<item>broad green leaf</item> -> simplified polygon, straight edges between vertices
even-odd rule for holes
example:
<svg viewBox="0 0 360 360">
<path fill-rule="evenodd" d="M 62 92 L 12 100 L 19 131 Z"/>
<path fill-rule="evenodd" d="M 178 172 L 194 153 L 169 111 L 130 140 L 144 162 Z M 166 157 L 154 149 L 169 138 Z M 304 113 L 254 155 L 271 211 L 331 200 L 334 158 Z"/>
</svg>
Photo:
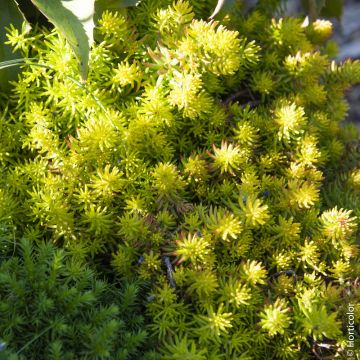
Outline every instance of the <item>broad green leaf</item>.
<svg viewBox="0 0 360 360">
<path fill-rule="evenodd" d="M 136 6 L 143 0 L 122 0 L 123 6 L 125 7 Z"/>
<path fill-rule="evenodd" d="M 319 15 L 322 8 L 325 4 L 325 0 L 302 0 L 302 5 L 305 11 L 309 16 L 312 21 L 316 19 Z"/>
<path fill-rule="evenodd" d="M 121 8 L 134 6 L 138 5 L 141 1 L 142 0 L 96 0 L 96 5 L 105 9 L 119 9 Z"/>
<path fill-rule="evenodd" d="M 313 2 L 315 6 L 318 13 L 320 12 L 325 5 L 326 1 L 327 0 L 311 0 L 312 4 Z"/>
<path fill-rule="evenodd" d="M 309 16 L 312 21 L 316 19 L 320 16 L 329 18 L 334 17 L 340 20 L 342 15 L 343 7 L 343 0 L 302 0 L 302 2 L 304 9 Z"/>
<path fill-rule="evenodd" d="M 343 10 L 343 0 L 326 0 L 326 4 L 325 5 L 322 9 L 321 14 L 322 16 L 330 18 L 333 17 L 338 18 L 336 19 L 341 20 L 341 18 Z"/>
<path fill-rule="evenodd" d="M 324 6 L 325 6 L 326 0 L 302 0 L 302 4 L 306 13 L 308 14 L 311 20 L 312 21 L 313 21 L 318 18 L 321 11 Z"/>
<path fill-rule="evenodd" d="M 94 0 L 31 0 L 38 9 L 54 24 L 57 29 L 66 39 L 74 51 L 76 56 L 79 60 L 80 64 L 81 77 L 86 80 L 88 69 L 88 64 L 90 47 L 93 41 L 93 36 L 94 22 L 93 18 L 94 14 Z"/>
<path fill-rule="evenodd" d="M 213 19 L 216 15 L 220 13 L 221 10 L 225 10 L 231 7 L 235 4 L 236 0 L 218 0 L 217 6 L 216 7 L 213 12 L 209 18 L 209 19 Z"/>
<path fill-rule="evenodd" d="M 96 17 L 100 18 L 103 11 L 108 10 L 118 10 L 127 7 L 134 6 L 138 5 L 141 1 L 142 0 L 96 0 L 95 3 Z"/>
<path fill-rule="evenodd" d="M 13 53 L 11 45 L 4 44 L 7 40 L 5 27 L 9 27 L 11 23 L 20 33 L 21 31 L 23 22 L 25 22 L 25 29 L 29 30 L 31 26 L 27 23 L 25 18 L 19 9 L 17 3 L 13 0 L 0 0 L 0 7 L 1 11 L 0 18 L 0 61 L 7 61 L 20 57 L 18 52 Z M 17 68 L 8 68 L 8 69 L 0 71 L 0 88 L 4 90 L 9 89 L 9 81 L 16 80 L 19 69 Z"/>
</svg>

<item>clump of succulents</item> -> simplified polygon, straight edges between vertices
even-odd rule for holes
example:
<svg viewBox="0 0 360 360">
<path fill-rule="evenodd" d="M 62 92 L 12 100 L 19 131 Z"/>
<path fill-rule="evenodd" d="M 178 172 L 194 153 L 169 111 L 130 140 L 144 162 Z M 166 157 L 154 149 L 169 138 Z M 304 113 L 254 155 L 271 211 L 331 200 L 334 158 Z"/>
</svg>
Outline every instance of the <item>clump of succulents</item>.
<svg viewBox="0 0 360 360">
<path fill-rule="evenodd" d="M 347 303 L 356 303 L 359 292 L 355 281 L 359 274 L 358 230 L 360 177 L 358 135 L 354 127 L 340 125 L 349 109 L 343 94 L 352 84 L 360 81 L 360 63 L 356 61 L 335 62 L 330 21 L 322 20 L 306 23 L 303 18 L 281 17 L 272 18 L 269 12 L 280 1 L 261 1 L 248 13 L 238 3 L 231 12 L 216 20 L 207 20 L 214 2 L 202 0 L 193 4 L 187 1 L 144 0 L 136 8 L 103 11 L 96 30 L 96 41 L 91 50 L 87 83 L 81 83 L 76 59 L 67 42 L 55 31 L 35 31 L 22 36 L 10 30 L 7 40 L 29 58 L 10 93 L 2 95 L 0 106 L 2 112 L 0 154 L 0 216 L 1 226 L 9 230 L 0 242 L 1 250 L 8 257 L 13 239 L 20 234 L 33 243 L 44 241 L 65 249 L 69 256 L 93 264 L 113 279 L 129 282 L 140 280 L 148 284 L 144 304 L 148 330 L 158 351 L 145 356 L 166 359 L 303 359 L 313 356 L 343 356 L 347 345 L 346 319 Z M 46 311 L 32 316 L 39 320 L 34 336 L 51 324 L 43 321 Z M 17 259 L 1 263 L 6 268 L 15 267 L 25 282 L 25 269 L 20 271 Z M 111 340 L 104 340 L 102 358 L 111 353 Z M 45 346 L 54 347 L 49 333 L 41 338 Z M 91 306 L 75 310 L 91 318 Z M 10 340 L 12 349 L 21 346 L 17 340 Z M 12 322 L 7 331 L 15 332 Z"/>
</svg>

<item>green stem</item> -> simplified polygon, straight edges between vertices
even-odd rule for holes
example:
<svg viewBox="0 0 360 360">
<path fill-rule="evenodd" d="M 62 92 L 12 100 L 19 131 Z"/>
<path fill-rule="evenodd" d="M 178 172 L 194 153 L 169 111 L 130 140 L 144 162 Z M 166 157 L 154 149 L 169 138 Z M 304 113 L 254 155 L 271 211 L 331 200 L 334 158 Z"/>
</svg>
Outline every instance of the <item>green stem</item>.
<svg viewBox="0 0 360 360">
<path fill-rule="evenodd" d="M 40 337 L 48 331 L 54 326 L 52 325 L 50 325 L 41 332 L 31 340 L 24 345 L 16 354 L 18 355 L 25 349 Z"/>
</svg>

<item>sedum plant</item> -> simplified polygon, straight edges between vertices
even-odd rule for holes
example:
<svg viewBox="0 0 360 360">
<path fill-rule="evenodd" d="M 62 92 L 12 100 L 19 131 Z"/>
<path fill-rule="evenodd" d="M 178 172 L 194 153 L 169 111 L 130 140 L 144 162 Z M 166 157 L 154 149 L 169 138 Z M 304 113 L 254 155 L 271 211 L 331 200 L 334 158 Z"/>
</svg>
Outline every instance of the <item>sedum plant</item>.
<svg viewBox="0 0 360 360">
<path fill-rule="evenodd" d="M 14 359 L 72 359 L 76 358 L 103 359 L 130 359 L 139 354 L 144 354 L 143 344 L 148 335 L 143 327 L 144 319 L 139 312 L 139 284 L 134 282 L 125 284 L 120 289 L 100 279 L 93 269 L 80 260 L 70 256 L 63 249 L 55 249 L 53 245 L 42 243 L 35 247 L 26 239 L 22 239 L 18 245 L 20 255 L 13 255 L 7 260 L 3 260 L 0 265 L 1 321 L 0 329 L 3 353 L 1 358 Z"/>
<path fill-rule="evenodd" d="M 247 13 L 239 1 L 227 15 L 208 21 L 214 1 L 194 1 L 144 0 L 134 8 L 103 11 L 90 54 L 88 80 L 82 83 L 75 57 L 67 42 L 55 30 L 37 29 L 21 35 L 9 28 L 8 42 L 24 53 L 23 68 L 11 91 L 1 95 L 1 126 L 0 163 L 3 175 L 0 181 L 1 252 L 8 257 L 15 239 L 22 234 L 32 243 L 53 243 L 78 262 L 79 270 L 86 263 L 96 266 L 112 281 L 146 281 L 148 285 L 144 311 L 147 321 L 138 326 L 148 329 L 157 351 L 142 353 L 145 358 L 176 359 L 309 359 L 313 356 L 345 357 L 347 336 L 346 319 L 347 303 L 356 303 L 358 294 L 356 278 L 359 274 L 358 219 L 360 215 L 358 134 L 353 126 L 340 126 L 348 110 L 343 92 L 360 79 L 360 62 L 348 60 L 338 65 L 334 60 L 334 46 L 329 37 L 333 26 L 326 19 L 307 23 L 298 18 L 272 17 L 273 9 L 281 9 L 281 1 L 260 1 Z M 89 358 L 108 356 L 114 350 L 111 337 L 100 343 L 105 355 L 86 353 Z M 11 348 L 18 352 L 24 346 L 15 339 Z M 26 270 L 16 265 L 16 271 L 26 280 Z M 48 333 L 39 339 L 52 347 Z M 5 268 L 16 262 L 16 258 L 2 262 Z M 86 320 L 92 310 L 86 307 L 82 310 Z M 41 327 L 31 331 L 37 334 L 45 329 Z M 90 335 L 85 324 L 84 339 Z M 106 293 L 104 303 L 113 296 Z"/>
</svg>

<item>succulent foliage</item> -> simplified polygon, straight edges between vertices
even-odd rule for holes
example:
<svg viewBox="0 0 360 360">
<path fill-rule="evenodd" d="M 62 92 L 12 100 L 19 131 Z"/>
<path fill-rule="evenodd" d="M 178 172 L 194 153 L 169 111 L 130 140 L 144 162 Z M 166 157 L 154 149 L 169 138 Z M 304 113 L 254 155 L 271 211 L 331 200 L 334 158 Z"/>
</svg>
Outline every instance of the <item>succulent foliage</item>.
<svg viewBox="0 0 360 360">
<path fill-rule="evenodd" d="M 82 83 L 76 59 L 69 45 L 56 30 L 36 29 L 22 36 L 9 28 L 8 41 L 28 58 L 10 93 L 1 93 L 0 152 L 0 243 L 1 335 L 11 351 L 27 358 L 100 358 L 129 359 L 140 354 L 145 359 L 309 359 L 316 355 L 338 357 L 346 354 L 347 303 L 357 303 L 359 268 L 360 158 L 358 134 L 353 127 L 340 125 L 349 108 L 343 92 L 360 79 L 360 62 L 348 60 L 338 64 L 333 59 L 330 21 L 318 20 L 308 23 L 299 18 L 280 16 L 282 1 L 259 1 L 249 12 L 237 1 L 231 12 L 209 20 L 215 1 L 143 0 L 137 7 L 104 11 L 99 21 L 90 55 L 88 81 Z M 91 268 L 97 268 L 107 280 L 99 282 Z M 149 284 L 140 295 L 138 281 Z M 23 236 L 27 241 L 15 242 Z"/>
</svg>

